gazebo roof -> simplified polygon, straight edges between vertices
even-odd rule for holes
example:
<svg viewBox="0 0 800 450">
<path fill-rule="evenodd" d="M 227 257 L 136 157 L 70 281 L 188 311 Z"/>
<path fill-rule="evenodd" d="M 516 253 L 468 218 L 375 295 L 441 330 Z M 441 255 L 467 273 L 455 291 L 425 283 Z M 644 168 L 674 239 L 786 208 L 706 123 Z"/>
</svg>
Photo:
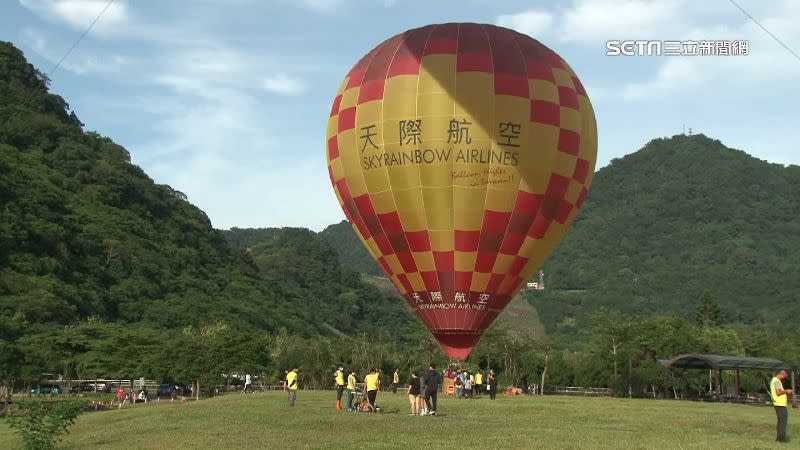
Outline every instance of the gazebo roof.
<svg viewBox="0 0 800 450">
<path fill-rule="evenodd" d="M 725 355 L 685 354 L 666 360 L 659 360 L 660 364 L 667 368 L 696 369 L 737 369 L 760 370 L 767 370 L 790 369 L 790 365 L 779 360 L 770 358 L 748 357 Z"/>
</svg>

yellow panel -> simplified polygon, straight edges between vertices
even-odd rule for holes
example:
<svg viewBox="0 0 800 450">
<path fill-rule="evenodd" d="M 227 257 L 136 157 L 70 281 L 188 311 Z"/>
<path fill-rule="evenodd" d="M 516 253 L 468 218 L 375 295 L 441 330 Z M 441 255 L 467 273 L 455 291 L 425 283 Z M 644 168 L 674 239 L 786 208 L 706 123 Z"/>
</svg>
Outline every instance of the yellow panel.
<svg viewBox="0 0 800 450">
<path fill-rule="evenodd" d="M 363 122 L 357 122 L 354 129 L 344 131 L 339 135 L 340 153 L 344 150 L 349 151 L 356 149 L 365 155 L 372 155 L 378 153 L 382 153 L 383 131 L 383 122 L 377 122 L 369 123 Z M 340 144 L 342 143 L 341 136 L 347 133 L 352 133 L 352 142 L 349 138 L 346 142 L 344 147 Z"/>
<path fill-rule="evenodd" d="M 398 210 L 409 210 L 421 208 L 423 200 L 421 190 L 417 188 L 412 189 L 406 189 L 402 190 L 396 189 L 393 190 L 395 204 Z"/>
<path fill-rule="evenodd" d="M 491 275 L 492 274 L 488 273 L 474 272 L 472 278 L 470 289 L 471 291 L 480 292 L 485 292 Z"/>
<path fill-rule="evenodd" d="M 448 163 L 440 164 L 424 164 L 420 165 L 420 174 L 422 186 L 427 187 L 452 187 L 453 174 L 451 174 L 452 164 Z M 452 150 L 443 148 L 439 149 L 436 145 L 437 156 L 442 156 L 436 159 L 452 160 Z"/>
<path fill-rule="evenodd" d="M 560 126 L 561 128 L 581 133 L 582 118 L 580 112 L 572 108 L 560 107 Z"/>
<path fill-rule="evenodd" d="M 579 156 L 592 162 L 592 167 L 596 159 L 597 141 L 597 131 L 595 118 L 591 103 L 583 97 L 579 97 L 581 109 L 581 118 L 582 122 L 581 141 L 579 151 Z"/>
<path fill-rule="evenodd" d="M 448 55 L 439 54 L 435 55 L 427 55 L 423 57 L 421 64 L 419 77 L 420 79 L 418 89 L 419 93 L 438 92 L 453 92 L 455 88 L 456 60 L 456 55 Z"/>
<path fill-rule="evenodd" d="M 432 115 L 452 115 L 454 112 L 454 100 L 448 92 L 434 92 L 432 93 L 425 93 L 417 95 L 417 100 L 418 114 L 420 117 Z"/>
<path fill-rule="evenodd" d="M 344 177 L 344 171 L 342 165 L 342 161 L 341 157 L 333 160 L 330 163 L 331 170 L 334 181 L 338 181 Z"/>
<path fill-rule="evenodd" d="M 347 179 L 349 189 L 353 197 L 368 193 L 362 172 L 360 159 L 357 152 L 348 152 L 346 151 L 341 153 L 339 159 L 342 163 L 345 178 Z"/>
<path fill-rule="evenodd" d="M 473 139 L 486 139 L 491 137 L 494 127 L 495 96 L 494 91 L 494 79 L 492 74 L 477 72 L 462 72 L 457 74 L 456 83 L 456 108 L 455 112 L 456 118 L 460 121 L 465 118 L 472 123 L 470 133 Z"/>
<path fill-rule="evenodd" d="M 329 118 L 327 125 L 326 134 L 326 139 L 332 137 L 338 134 L 338 115 Z"/>
<path fill-rule="evenodd" d="M 513 189 L 505 190 L 490 188 L 486 191 L 485 209 L 489 209 L 493 211 L 506 212 L 512 211 L 516 198 L 517 190 L 515 186 Z"/>
<path fill-rule="evenodd" d="M 361 126 L 373 124 L 382 120 L 382 100 L 373 100 L 361 104 L 356 107 L 356 127 L 358 130 Z M 379 145 L 380 141 L 375 141 Z"/>
<path fill-rule="evenodd" d="M 413 252 L 412 254 L 418 270 L 420 272 L 427 272 L 435 270 L 435 265 L 432 253 L 430 252 Z"/>
<path fill-rule="evenodd" d="M 470 272 L 474 270 L 476 260 L 477 256 L 477 252 L 465 252 L 456 251 L 454 254 L 454 267 L 456 271 L 466 271 Z"/>
<path fill-rule="evenodd" d="M 343 208 L 343 202 L 340 194 L 338 190 L 339 189 L 334 189 L 334 192 L 337 200 L 341 208 L 342 206 Z"/>
<path fill-rule="evenodd" d="M 573 155 L 558 151 L 554 153 L 554 157 L 551 164 L 551 171 L 565 177 L 569 178 L 573 175 L 577 158 Z"/>
<path fill-rule="evenodd" d="M 373 238 L 369 238 L 368 240 L 364 241 L 366 243 L 368 251 L 373 258 L 373 259 L 377 259 L 379 257 L 383 255 L 375 242 Z"/>
<path fill-rule="evenodd" d="M 337 90 L 337 96 L 343 93 L 346 88 L 346 87 L 349 82 L 349 78 L 347 75 L 342 82 Z"/>
<path fill-rule="evenodd" d="M 498 254 L 493 267 L 492 273 L 502 274 L 506 274 L 509 270 L 513 262 L 517 255 L 508 255 Z"/>
<path fill-rule="evenodd" d="M 398 210 L 401 222 L 405 231 L 409 232 L 416 231 L 423 231 L 427 229 L 427 223 L 425 213 L 425 211 L 421 208 L 410 210 Z"/>
<path fill-rule="evenodd" d="M 426 289 L 422 279 L 420 273 L 416 272 L 412 272 L 406 274 L 408 278 L 414 292 L 425 291 Z"/>
<path fill-rule="evenodd" d="M 382 192 L 370 193 L 370 197 L 374 208 L 377 214 L 384 214 L 396 211 L 396 207 L 393 195 L 391 191 L 387 190 Z"/>
<path fill-rule="evenodd" d="M 392 276 L 390 279 L 401 294 L 409 294 L 403 285 L 396 276 Z"/>
<path fill-rule="evenodd" d="M 387 264 L 390 268 L 394 274 L 399 274 L 404 272 L 402 267 L 397 258 L 393 253 L 389 255 L 385 255 L 384 258 Z"/>
<path fill-rule="evenodd" d="M 454 218 L 454 228 L 456 229 L 468 231 L 481 229 L 486 192 L 485 188 L 463 188 L 455 186 L 453 198 Z"/>
<path fill-rule="evenodd" d="M 558 68 L 554 68 L 553 73 L 556 80 L 556 84 L 560 86 L 565 86 L 574 89 L 574 84 L 571 77 L 571 74 L 567 71 Z"/>
<path fill-rule="evenodd" d="M 342 99 L 340 105 L 339 111 L 346 109 L 350 107 L 356 106 L 359 92 L 359 87 L 355 87 L 345 91 L 342 95 Z"/>
<path fill-rule="evenodd" d="M 539 242 L 540 241 L 529 236 L 526 236 L 519 250 L 518 251 L 518 255 L 529 258 L 533 255 L 535 249 Z"/>
<path fill-rule="evenodd" d="M 385 168 L 374 168 L 372 169 L 364 170 L 364 177 L 367 189 L 371 193 L 378 192 L 382 192 L 390 189 L 389 177 Z M 361 162 L 363 166 L 363 157 Z"/>
<path fill-rule="evenodd" d="M 422 190 L 427 220 L 428 230 L 453 230 L 453 195 L 452 186 L 440 188 L 423 188 Z"/>
<path fill-rule="evenodd" d="M 383 100 L 383 119 L 401 120 L 416 117 L 416 99 L 418 79 L 418 75 L 401 75 L 386 80 L 385 84 Z"/>
<path fill-rule="evenodd" d="M 404 153 L 408 156 L 409 152 L 413 159 L 413 149 L 404 148 L 396 144 L 386 144 L 385 149 L 387 154 L 395 156 L 401 164 L 397 164 L 388 166 L 388 172 L 391 185 L 393 190 L 400 189 L 406 189 L 420 186 L 420 180 L 417 165 L 407 160 L 403 162 Z"/>
<path fill-rule="evenodd" d="M 547 101 L 558 104 L 559 103 L 557 85 L 552 82 L 544 80 L 529 80 L 530 95 L 531 99 Z"/>
<path fill-rule="evenodd" d="M 454 234 L 452 230 L 440 230 L 430 229 L 429 234 L 431 245 L 433 251 L 454 251 Z"/>
</svg>

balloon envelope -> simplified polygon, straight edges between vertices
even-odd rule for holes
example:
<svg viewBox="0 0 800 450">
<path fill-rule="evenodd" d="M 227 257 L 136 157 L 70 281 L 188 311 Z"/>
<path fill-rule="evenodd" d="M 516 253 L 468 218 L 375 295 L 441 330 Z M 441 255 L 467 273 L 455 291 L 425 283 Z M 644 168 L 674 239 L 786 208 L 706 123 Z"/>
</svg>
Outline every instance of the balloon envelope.
<svg viewBox="0 0 800 450">
<path fill-rule="evenodd" d="M 464 360 L 486 329 L 557 245 L 585 200 L 595 166 L 597 141 L 595 116 L 588 97 L 576 74 L 561 57 L 534 39 L 511 30 L 490 25 L 466 23 L 433 25 L 407 31 L 382 42 L 355 64 L 344 79 L 333 102 L 327 129 L 327 155 L 329 172 L 336 196 L 355 232 L 407 302 L 452 359 Z"/>
</svg>

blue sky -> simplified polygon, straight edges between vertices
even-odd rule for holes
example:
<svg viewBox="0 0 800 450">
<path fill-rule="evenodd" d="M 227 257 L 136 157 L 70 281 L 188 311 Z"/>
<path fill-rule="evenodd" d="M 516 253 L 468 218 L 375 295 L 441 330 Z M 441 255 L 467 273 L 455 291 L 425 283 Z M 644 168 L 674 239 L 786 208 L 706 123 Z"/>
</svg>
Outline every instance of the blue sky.
<svg viewBox="0 0 800 450">
<path fill-rule="evenodd" d="M 117 0 L 52 77 L 51 89 L 64 97 L 89 129 L 110 137 L 131 151 L 132 159 L 156 181 L 186 193 L 191 201 L 205 211 L 216 228 L 243 227 L 300 226 L 318 230 L 344 219 L 327 178 L 324 147 L 327 116 L 337 87 L 352 64 L 381 41 L 407 29 L 432 23 L 469 21 L 503 25 L 536 38 L 566 59 L 584 83 L 598 115 L 598 169 L 613 159 L 635 151 L 651 139 L 678 134 L 685 125 L 762 159 L 783 164 L 800 164 L 796 134 L 800 120 L 800 62 L 726 0 L 617 0 L 528 1 L 468 0 L 440 2 L 409 0 L 197 0 L 193 1 Z M 4 0 L 0 6 L 0 40 L 12 41 L 40 69 L 47 72 L 106 5 L 107 0 Z M 606 57 L 605 42 L 612 39 L 711 40 L 749 40 L 749 56 L 660 56 Z M 740 0 L 736 1 L 795 51 L 800 51 L 800 1 Z"/>
</svg>

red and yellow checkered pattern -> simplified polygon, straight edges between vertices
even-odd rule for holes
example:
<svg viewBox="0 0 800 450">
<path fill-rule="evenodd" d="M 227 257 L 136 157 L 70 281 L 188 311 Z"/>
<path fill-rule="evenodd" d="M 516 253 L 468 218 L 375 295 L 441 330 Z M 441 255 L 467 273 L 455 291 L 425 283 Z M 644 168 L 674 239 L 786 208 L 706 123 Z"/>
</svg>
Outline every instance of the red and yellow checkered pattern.
<svg viewBox="0 0 800 450">
<path fill-rule="evenodd" d="M 327 154 L 330 177 L 337 197 L 350 223 L 373 257 L 451 357 L 462 360 L 526 280 L 535 273 L 566 232 L 585 199 L 595 167 L 597 143 L 596 123 L 590 100 L 574 72 L 557 54 L 529 36 L 496 26 L 467 23 L 432 25 L 408 31 L 384 41 L 360 60 L 348 73 L 334 99 L 327 128 Z"/>
</svg>

